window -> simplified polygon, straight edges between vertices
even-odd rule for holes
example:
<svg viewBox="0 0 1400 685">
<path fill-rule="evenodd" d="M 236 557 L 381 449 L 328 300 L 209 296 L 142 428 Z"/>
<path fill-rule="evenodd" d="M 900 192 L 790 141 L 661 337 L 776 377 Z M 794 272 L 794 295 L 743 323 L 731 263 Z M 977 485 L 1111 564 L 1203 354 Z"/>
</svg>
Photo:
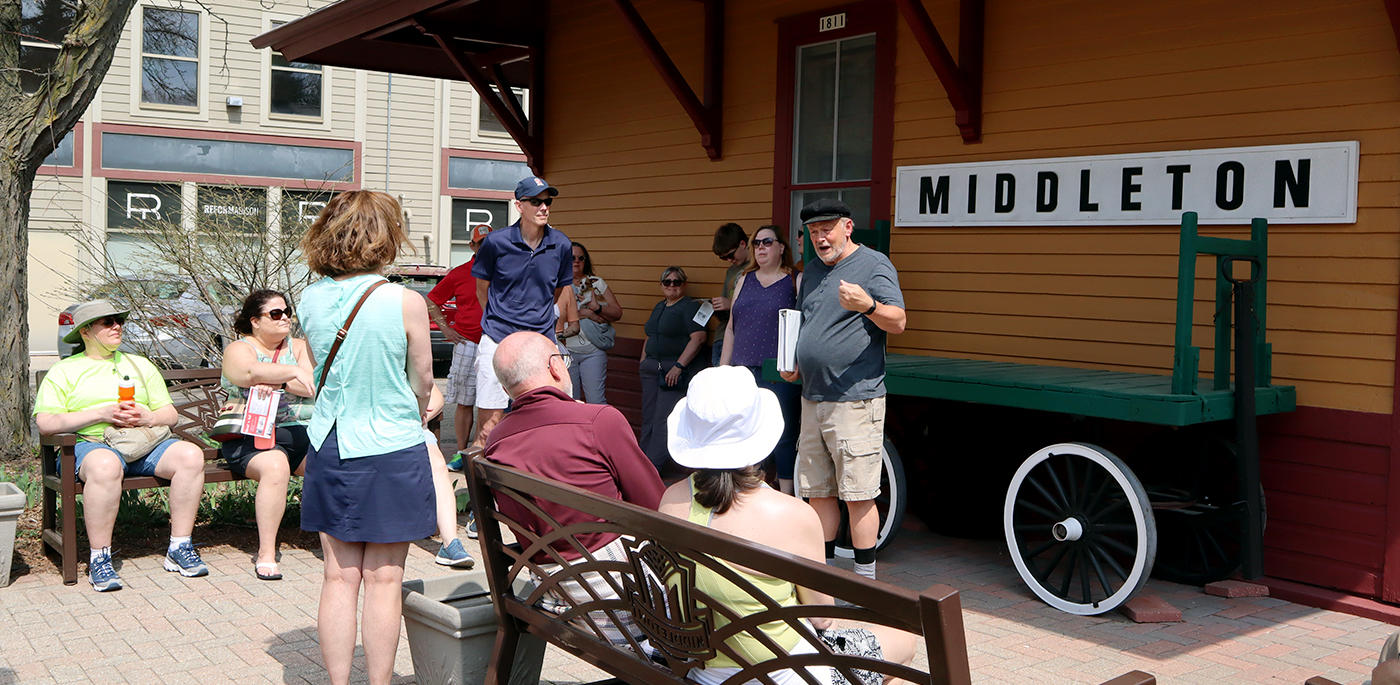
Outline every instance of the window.
<svg viewBox="0 0 1400 685">
<path fill-rule="evenodd" d="M 71 25 L 75 15 L 75 5 L 69 0 L 22 0 L 19 56 L 21 84 L 24 93 L 31 94 L 36 93 L 48 76 L 55 62 L 63 40 Z"/>
<path fill-rule="evenodd" d="M 494 201 L 459 199 L 453 199 L 452 204 L 450 252 L 448 266 L 453 267 L 466 263 L 474 254 L 469 245 L 472 227 L 483 223 L 497 229 L 507 226 L 509 222 L 509 203 L 505 201 Z"/>
<path fill-rule="evenodd" d="M 132 134 L 108 131 L 102 133 L 101 166 L 105 169 L 127 169 L 192 174 L 209 174 L 272 178 L 293 178 L 319 182 L 351 182 L 354 178 L 355 151 L 349 148 L 291 145 L 233 140 L 170 137 Z"/>
<path fill-rule="evenodd" d="M 141 103 L 146 104 L 162 105 L 186 108 L 199 108 L 199 59 L 200 13 L 150 7 L 143 7 L 141 51 Z"/>
<path fill-rule="evenodd" d="M 112 264 L 123 265 L 122 272 L 134 273 L 139 264 L 148 263 L 152 257 L 148 236 L 155 221 L 178 225 L 181 221 L 182 187 L 178 184 L 166 184 L 108 181 L 107 230 L 107 258 Z"/>
<path fill-rule="evenodd" d="M 486 104 L 484 98 L 477 96 L 477 110 L 476 129 L 478 134 L 502 136 L 508 135 L 507 129 Z M 528 90 L 521 88 L 511 88 L 515 95 L 519 100 L 523 109 L 528 110 Z M 499 96 L 501 91 L 493 85 L 491 90 Z"/>
<path fill-rule="evenodd" d="M 323 88 L 322 67 L 316 64 L 289 61 L 280 53 L 273 51 L 271 55 L 268 94 L 270 114 L 317 118 L 322 116 Z M 273 21 L 270 28 L 275 28 L 286 22 Z"/>
<path fill-rule="evenodd" d="M 516 161 L 460 157 L 454 157 L 448 159 L 448 187 L 453 188 L 513 191 L 520 179 L 534 175 L 526 163 Z"/>
<path fill-rule="evenodd" d="M 801 228 L 799 217 L 802 206 L 821 198 L 839 199 L 851 207 L 856 229 L 870 229 L 876 220 L 888 220 L 892 160 L 893 52 L 894 16 L 887 3 L 870 2 L 844 6 L 845 29 L 823 31 L 821 19 L 831 11 L 814 12 L 780 21 L 779 108 L 789 111 L 786 131 L 780 129 L 775 154 L 774 223 L 787 223 L 792 239 Z"/>
<path fill-rule="evenodd" d="M 284 233 L 303 230 L 311 225 L 315 220 L 334 194 L 328 191 L 308 191 L 284 190 L 282 194 L 282 205 L 280 213 L 280 220 L 281 228 Z"/>
</svg>

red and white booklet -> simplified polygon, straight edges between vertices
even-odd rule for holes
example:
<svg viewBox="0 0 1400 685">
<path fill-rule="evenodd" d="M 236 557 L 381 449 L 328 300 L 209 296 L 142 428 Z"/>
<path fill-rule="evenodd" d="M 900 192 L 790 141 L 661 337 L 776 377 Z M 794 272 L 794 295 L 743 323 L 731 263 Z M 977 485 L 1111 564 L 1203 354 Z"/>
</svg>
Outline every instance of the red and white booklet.
<svg viewBox="0 0 1400 685">
<path fill-rule="evenodd" d="M 264 386 L 255 389 L 250 393 L 245 407 L 244 420 L 241 432 L 245 435 L 254 437 L 269 438 L 273 436 L 276 426 L 275 418 L 281 393 Z"/>
</svg>

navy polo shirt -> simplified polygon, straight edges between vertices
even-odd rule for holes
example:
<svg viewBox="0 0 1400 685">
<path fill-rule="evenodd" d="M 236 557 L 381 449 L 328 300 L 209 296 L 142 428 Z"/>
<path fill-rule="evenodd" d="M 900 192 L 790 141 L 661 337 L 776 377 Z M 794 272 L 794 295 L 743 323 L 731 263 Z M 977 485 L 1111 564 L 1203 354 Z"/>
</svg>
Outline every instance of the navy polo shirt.
<svg viewBox="0 0 1400 685">
<path fill-rule="evenodd" d="M 569 238 L 557 229 L 546 225 L 539 246 L 532 251 L 522 237 L 519 221 L 511 225 L 488 233 L 476 255 L 471 275 L 489 283 L 482 325 L 483 332 L 498 343 L 511 333 L 522 331 L 534 331 L 553 339 L 556 317 L 553 307 L 555 289 L 572 283 L 572 244 Z"/>
</svg>

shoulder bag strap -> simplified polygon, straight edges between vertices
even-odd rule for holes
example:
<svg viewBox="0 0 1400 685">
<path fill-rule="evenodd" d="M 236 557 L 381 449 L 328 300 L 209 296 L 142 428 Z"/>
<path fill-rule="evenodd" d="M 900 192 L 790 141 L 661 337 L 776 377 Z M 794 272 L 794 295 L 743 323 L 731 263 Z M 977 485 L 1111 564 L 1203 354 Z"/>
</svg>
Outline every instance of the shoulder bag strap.
<svg viewBox="0 0 1400 685">
<path fill-rule="evenodd" d="M 336 335 L 336 339 L 330 349 L 316 388 L 316 395 L 319 396 L 326 381 L 326 377 L 355 317 L 372 292 L 379 287 L 387 283 L 386 279 L 370 285 L 351 311 L 343 325 Z"/>
</svg>

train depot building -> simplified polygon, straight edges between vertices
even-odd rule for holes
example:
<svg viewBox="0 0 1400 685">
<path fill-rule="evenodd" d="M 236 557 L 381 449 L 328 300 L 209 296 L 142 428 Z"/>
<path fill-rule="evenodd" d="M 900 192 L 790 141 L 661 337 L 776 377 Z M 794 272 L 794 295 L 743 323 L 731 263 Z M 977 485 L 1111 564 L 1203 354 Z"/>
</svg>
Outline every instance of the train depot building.
<svg viewBox="0 0 1400 685">
<path fill-rule="evenodd" d="M 1231 388 L 1231 319 L 1229 279 L 1260 275 L 1255 354 L 1265 579 L 1275 596 L 1397 620 L 1400 615 L 1400 437 L 1396 336 L 1400 281 L 1400 4 L 1378 0 L 1310 2 L 873 0 L 844 4 L 805 0 L 398 0 L 342 0 L 255 38 L 294 60 L 471 82 L 515 139 L 531 167 L 560 189 L 551 222 L 586 247 L 625 309 L 609 374 L 610 400 L 637 415 L 636 359 L 646 313 L 662 297 L 656 280 L 668 264 L 686 268 L 691 296 L 717 296 L 726 265 L 709 252 L 713 233 L 721 223 L 778 224 L 795 236 L 799 207 L 819 197 L 838 197 L 854 208 L 861 242 L 890 254 L 908 305 L 907 332 L 891 338 L 889 435 L 902 456 L 912 508 L 932 529 L 959 534 L 997 534 L 1013 525 L 1006 494 L 1030 455 L 1053 442 L 1082 441 L 1103 445 L 1137 476 L 1156 514 L 1157 567 L 1189 581 L 1239 553 L 1237 449 Z M 1092 552 L 1082 553 L 1079 573 L 1116 587 L 1137 555 L 1120 558 L 1123 572 L 1091 573 Z M 1247 251 L 1221 274 L 1221 237 Z M 1184 260 L 1186 213 L 1200 226 Z"/>
</svg>

